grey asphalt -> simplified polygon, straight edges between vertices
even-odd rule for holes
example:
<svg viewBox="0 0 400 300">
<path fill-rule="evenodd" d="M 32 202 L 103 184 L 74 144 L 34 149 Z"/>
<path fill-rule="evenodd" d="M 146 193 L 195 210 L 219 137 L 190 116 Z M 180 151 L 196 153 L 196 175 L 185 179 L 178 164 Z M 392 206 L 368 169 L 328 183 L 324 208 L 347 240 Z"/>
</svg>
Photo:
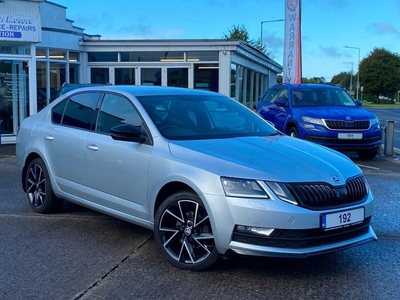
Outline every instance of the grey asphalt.
<svg viewBox="0 0 400 300">
<path fill-rule="evenodd" d="M 20 177 L 12 147 L 0 149 L 0 299 L 214 299 L 336 299 L 344 297 L 348 299 L 399 299 L 400 265 L 400 162 L 387 157 L 378 157 L 371 161 L 353 160 L 362 168 L 375 196 L 375 211 L 372 224 L 378 236 L 378 241 L 343 251 L 299 260 L 245 257 L 221 262 L 212 268 L 202 272 L 191 272 L 178 270 L 165 261 L 156 247 L 151 231 L 86 209 L 67 202 L 59 213 L 44 215 L 35 214 L 30 208 L 25 195 L 22 191 Z"/>
</svg>

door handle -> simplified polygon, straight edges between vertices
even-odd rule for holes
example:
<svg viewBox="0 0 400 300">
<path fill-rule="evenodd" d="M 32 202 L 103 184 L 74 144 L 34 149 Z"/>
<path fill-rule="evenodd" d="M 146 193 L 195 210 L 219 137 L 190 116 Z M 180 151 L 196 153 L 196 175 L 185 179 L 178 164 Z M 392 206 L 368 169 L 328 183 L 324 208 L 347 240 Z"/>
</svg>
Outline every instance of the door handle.
<svg viewBox="0 0 400 300">
<path fill-rule="evenodd" d="M 87 144 L 86 147 L 90 150 L 98 151 L 97 150 L 99 149 L 98 146 L 97 146 L 93 144 Z"/>
<path fill-rule="evenodd" d="M 48 140 L 52 141 L 54 138 L 53 136 L 49 135 L 45 136 L 45 139 Z"/>
</svg>

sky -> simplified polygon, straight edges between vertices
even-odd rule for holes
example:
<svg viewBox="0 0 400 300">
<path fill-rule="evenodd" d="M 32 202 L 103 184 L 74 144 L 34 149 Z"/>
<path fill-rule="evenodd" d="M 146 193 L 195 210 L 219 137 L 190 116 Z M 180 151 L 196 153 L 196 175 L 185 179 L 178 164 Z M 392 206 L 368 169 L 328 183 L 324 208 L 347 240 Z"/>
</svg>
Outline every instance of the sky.
<svg viewBox="0 0 400 300">
<path fill-rule="evenodd" d="M 263 41 L 271 58 L 283 66 L 284 22 L 263 22 L 284 19 L 285 0 L 154 0 L 150 1 L 128 0 L 115 0 L 111 1 L 101 0 L 51 0 L 51 2 L 67 7 L 66 18 L 74 21 L 74 25 L 85 29 L 85 33 L 91 35 L 100 35 L 102 39 L 221 39 L 234 26 L 243 26 L 247 29 L 250 39 L 260 39 L 262 26 Z M 354 75 L 358 69 L 358 57 L 360 51 L 360 60 L 370 55 L 375 48 L 383 48 L 397 55 L 400 51 L 400 0 L 301 0 L 302 73 L 303 78 L 324 77 L 329 82 L 333 76 L 342 72 L 350 72 L 352 68 Z M 360 49 L 347 48 L 343 46 L 355 47 Z"/>
</svg>

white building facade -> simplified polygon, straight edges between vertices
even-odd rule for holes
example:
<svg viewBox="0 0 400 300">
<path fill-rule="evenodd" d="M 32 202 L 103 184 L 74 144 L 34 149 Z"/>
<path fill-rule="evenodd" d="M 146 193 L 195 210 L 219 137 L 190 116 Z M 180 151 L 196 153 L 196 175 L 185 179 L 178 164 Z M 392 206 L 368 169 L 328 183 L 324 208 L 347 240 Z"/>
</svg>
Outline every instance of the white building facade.
<svg viewBox="0 0 400 300">
<path fill-rule="evenodd" d="M 224 94 L 252 108 L 263 92 L 277 81 L 277 74 L 282 73 L 282 66 L 243 41 L 218 39 L 212 40 L 101 40 L 101 35 L 87 35 L 83 28 L 75 27 L 73 21 L 66 19 L 67 8 L 50 1 L 38 0 L 0 0 L 0 107 L 1 143 L 15 143 L 18 126 L 25 117 L 35 114 L 53 99 L 63 83 L 96 83 L 170 86 L 209 90 Z"/>
</svg>

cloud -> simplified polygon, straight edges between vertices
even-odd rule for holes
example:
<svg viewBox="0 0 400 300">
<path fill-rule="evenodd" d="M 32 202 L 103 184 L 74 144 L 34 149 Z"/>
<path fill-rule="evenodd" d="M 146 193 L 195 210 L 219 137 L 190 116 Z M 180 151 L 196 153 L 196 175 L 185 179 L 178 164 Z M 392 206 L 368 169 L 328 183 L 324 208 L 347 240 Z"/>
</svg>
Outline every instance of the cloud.
<svg viewBox="0 0 400 300">
<path fill-rule="evenodd" d="M 319 46 L 320 51 L 322 52 L 324 56 L 332 57 L 334 58 L 338 58 L 342 57 L 341 51 L 337 50 L 339 49 L 335 47 L 329 47 Z"/>
<path fill-rule="evenodd" d="M 395 28 L 391 23 L 372 23 L 370 26 L 375 33 L 379 35 L 386 34 L 392 34 L 396 36 L 396 37 L 400 37 L 400 31 Z M 400 1 L 399 2 L 400 4 Z"/>
</svg>

